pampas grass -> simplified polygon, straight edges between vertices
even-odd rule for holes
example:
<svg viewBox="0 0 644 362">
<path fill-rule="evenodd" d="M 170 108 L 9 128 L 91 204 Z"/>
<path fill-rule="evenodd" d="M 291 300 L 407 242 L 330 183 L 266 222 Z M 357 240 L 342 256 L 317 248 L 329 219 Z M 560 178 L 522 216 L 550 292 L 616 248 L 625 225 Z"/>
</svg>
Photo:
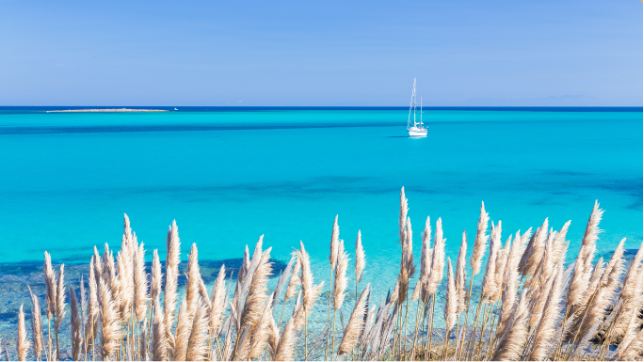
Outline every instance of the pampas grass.
<svg viewBox="0 0 644 362">
<path fill-rule="evenodd" d="M 168 229 L 166 245 L 167 245 L 167 250 L 165 270 L 166 274 L 165 279 L 164 297 L 165 319 L 164 324 L 166 328 L 166 332 L 170 348 L 174 349 L 173 337 L 171 329 L 174 324 L 176 309 L 177 292 L 178 282 L 178 267 L 180 260 L 180 241 L 176 221 L 173 220 L 172 224 Z"/>
<path fill-rule="evenodd" d="M 154 311 L 154 317 L 153 321 L 151 350 L 152 352 L 152 360 L 157 361 L 163 361 L 167 360 L 168 351 L 169 347 L 167 341 L 166 329 L 164 324 L 165 320 L 160 303 L 158 295 L 154 301 L 153 309 Z"/>
<path fill-rule="evenodd" d="M 485 209 L 483 201 L 481 204 L 480 215 L 477 227 L 477 231 L 470 261 L 473 276 L 478 275 L 480 271 L 483 256 L 484 256 L 488 238 L 487 234 L 486 234 L 488 226 L 489 216 Z"/>
<path fill-rule="evenodd" d="M 100 295 L 100 317 L 101 346 L 102 358 L 106 360 L 112 359 L 120 344 L 121 330 L 119 323 L 119 318 L 117 309 L 111 292 L 105 281 L 101 280 L 99 285 Z"/>
<path fill-rule="evenodd" d="M 23 306 L 22 303 L 19 309 L 18 319 L 17 338 L 16 342 L 18 357 L 19 361 L 26 361 L 27 353 L 30 348 L 30 343 L 27 338 L 27 334 L 25 324 L 25 315 L 23 311 Z"/>
<path fill-rule="evenodd" d="M 43 328 L 41 311 L 37 296 L 33 293 L 30 287 L 28 286 L 29 291 L 32 303 L 32 336 L 34 352 L 34 355 L 37 360 L 39 359 L 44 346 Z"/>
<path fill-rule="evenodd" d="M 364 316 L 366 311 L 365 302 L 369 293 L 370 286 L 368 285 L 363 291 L 354 308 L 346 327 L 337 353 L 338 355 L 350 353 L 358 342 L 364 327 Z"/>
<path fill-rule="evenodd" d="M 70 299 L 71 313 L 71 331 L 72 357 L 75 361 L 79 360 L 80 355 L 83 342 L 83 334 L 81 329 L 82 319 L 80 313 L 76 293 L 71 285 L 69 288 Z"/>
<path fill-rule="evenodd" d="M 208 313 L 207 302 L 201 298 L 200 300 L 196 301 L 196 311 L 193 319 L 187 346 L 186 361 L 206 361 L 208 356 L 208 351 L 206 343 L 206 336 L 208 328 L 208 319 L 207 317 Z"/>
<path fill-rule="evenodd" d="M 513 317 L 507 330 L 501 338 L 491 360 L 497 361 L 516 360 L 521 354 L 521 348 L 527 339 L 528 333 L 526 324 L 528 317 L 528 309 L 527 290 L 524 289 L 519 300 L 519 301 L 513 311 Z"/>
<path fill-rule="evenodd" d="M 251 256 L 246 246 L 237 280 L 226 284 L 226 266 L 221 267 L 209 294 L 201 274 L 196 243 L 191 246 L 184 285 L 178 286 L 180 245 L 176 222 L 168 229 L 165 285 L 158 251 L 153 251 L 149 290 L 144 261 L 144 245 L 139 243 L 126 214 L 120 251 L 111 251 L 106 243 L 102 257 L 94 247 L 89 267 L 87 300 L 82 283 L 80 305 L 73 287 L 65 288 L 64 265 L 56 272 L 47 251 L 43 268 L 49 332 L 69 333 L 71 338 L 44 338 L 42 319 L 37 297 L 31 290 L 33 354 L 38 359 L 44 349 L 48 360 L 57 360 L 65 350 L 76 360 L 271 360 L 314 359 L 323 354 L 319 348 L 327 340 L 324 359 L 369 360 L 571 360 L 642 360 L 642 338 L 639 315 L 642 305 L 642 247 L 626 270 L 623 239 L 608 262 L 594 260 L 602 210 L 594 206 L 574 265 L 565 267 L 568 221 L 558 232 L 548 228 L 548 219 L 534 232 L 516 232 L 501 244 L 501 222 L 492 225 L 488 246 L 489 215 L 482 204 L 470 261 L 471 270 L 467 289 L 467 235 L 463 231 L 455 270 L 449 257 L 444 284 L 446 244 L 441 218 L 437 219 L 432 249 L 430 218 L 426 219 L 420 254 L 420 273 L 415 281 L 412 229 L 408 201 L 401 189 L 398 226 L 401 258 L 397 280 L 387 297 L 373 304 L 370 283 L 358 297 L 358 285 L 364 278 L 366 266 L 361 232 L 356 239 L 356 261 L 355 265 L 356 301 L 349 318 L 345 320 L 349 259 L 335 218 L 331 240 L 330 262 L 331 278 L 326 327 L 318 299 L 325 283 L 314 284 L 314 274 L 320 260 L 310 257 L 302 241 L 276 283 L 269 283 L 273 268 L 270 258 L 271 248 L 263 250 L 263 236 L 259 239 Z M 25 360 L 30 349 L 22 306 L 18 312 L 16 358 Z M 433 329 L 437 298 L 445 320 L 444 331 Z M 474 289 L 474 276 L 479 274 L 485 250 L 490 248 L 482 282 Z M 468 318 L 472 298 L 479 299 L 475 318 Z M 417 306 L 409 309 L 408 286 L 414 281 L 415 285 L 411 298 Z M 281 322 L 287 304 L 290 316 L 284 327 Z M 183 297 L 177 318 L 176 311 L 179 292 Z M 454 346 L 449 339 L 454 329 L 456 334 Z M 284 293 L 282 311 L 276 310 Z M 336 351 L 335 336 L 342 336 Z M 313 346 L 309 348 L 311 334 L 315 333 Z M 2 352 L 10 353 L 2 343 Z M 335 314 L 331 320 L 331 303 Z"/>
<path fill-rule="evenodd" d="M 362 239 L 360 230 L 359 229 L 355 247 L 356 253 L 355 271 L 356 279 L 356 289 L 358 284 L 359 284 L 362 278 L 363 274 L 366 264 L 366 259 L 362 243 Z"/>
<path fill-rule="evenodd" d="M 445 306 L 444 310 L 445 324 L 446 331 L 449 333 L 456 323 L 457 316 L 459 304 L 459 294 L 456 288 L 451 260 L 452 259 L 448 258 L 447 287 L 445 298 Z"/>
<path fill-rule="evenodd" d="M 146 317 L 148 301 L 148 279 L 145 270 L 145 262 L 144 258 L 145 254 L 144 245 L 142 242 L 139 247 L 135 248 L 135 252 L 133 258 L 133 264 L 134 292 L 134 305 L 136 320 L 141 322 Z"/>
</svg>

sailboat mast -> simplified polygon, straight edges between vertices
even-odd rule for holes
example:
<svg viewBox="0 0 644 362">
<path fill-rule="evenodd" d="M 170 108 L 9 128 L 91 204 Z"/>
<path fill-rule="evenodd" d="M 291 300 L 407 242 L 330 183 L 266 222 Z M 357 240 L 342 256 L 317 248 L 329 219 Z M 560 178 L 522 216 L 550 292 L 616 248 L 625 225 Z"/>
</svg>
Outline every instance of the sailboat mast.
<svg viewBox="0 0 644 362">
<path fill-rule="evenodd" d="M 410 104 L 408 119 L 407 128 L 411 127 L 410 126 L 411 118 L 412 108 L 414 108 L 414 124 L 415 122 L 415 103 L 416 83 L 416 78 L 414 78 L 414 79 Z"/>
</svg>

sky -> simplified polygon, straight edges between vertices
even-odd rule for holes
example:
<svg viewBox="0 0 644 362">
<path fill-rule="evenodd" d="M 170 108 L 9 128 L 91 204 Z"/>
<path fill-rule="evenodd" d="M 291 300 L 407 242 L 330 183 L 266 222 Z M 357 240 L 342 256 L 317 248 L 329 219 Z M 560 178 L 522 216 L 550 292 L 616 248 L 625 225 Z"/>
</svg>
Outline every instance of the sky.
<svg viewBox="0 0 644 362">
<path fill-rule="evenodd" d="M 0 106 L 40 105 L 161 106 L 408 106 L 413 78 L 417 78 L 418 95 L 429 106 L 643 106 L 643 30 L 642 2 L 634 0 L 442 1 L 215 1 L 211 0 L 171 1 L 40 1 L 0 0 Z"/>
</svg>

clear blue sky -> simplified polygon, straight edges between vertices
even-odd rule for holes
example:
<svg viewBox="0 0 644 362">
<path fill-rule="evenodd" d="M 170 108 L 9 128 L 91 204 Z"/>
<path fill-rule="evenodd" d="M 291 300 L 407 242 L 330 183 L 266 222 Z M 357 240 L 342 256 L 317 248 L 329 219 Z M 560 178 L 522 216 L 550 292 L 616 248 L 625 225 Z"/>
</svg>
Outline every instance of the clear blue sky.
<svg viewBox="0 0 644 362">
<path fill-rule="evenodd" d="M 352 106 L 407 106 L 413 77 L 418 78 L 418 91 L 427 105 L 643 105 L 643 28 L 642 5 L 638 0 L 438 1 L 119 1 L 0 1 L 0 105 L 147 105 Z"/>
</svg>

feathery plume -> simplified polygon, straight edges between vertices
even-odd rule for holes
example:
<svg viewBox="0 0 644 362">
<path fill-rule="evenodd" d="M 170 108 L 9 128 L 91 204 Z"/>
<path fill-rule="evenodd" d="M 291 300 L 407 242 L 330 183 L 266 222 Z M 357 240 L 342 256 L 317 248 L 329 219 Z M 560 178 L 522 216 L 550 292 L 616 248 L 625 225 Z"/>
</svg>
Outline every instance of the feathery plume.
<svg viewBox="0 0 644 362">
<path fill-rule="evenodd" d="M 571 281 L 568 288 L 566 296 L 566 307 L 569 314 L 572 314 L 575 308 L 579 305 L 582 300 L 583 296 L 589 285 L 588 274 L 596 248 L 596 242 L 598 238 L 599 229 L 598 226 L 603 214 L 603 210 L 599 208 L 599 203 L 596 201 L 588 221 L 580 250 L 576 260 Z"/>
<path fill-rule="evenodd" d="M 148 317 L 146 316 L 143 321 L 143 323 L 140 335 L 140 341 L 139 352 L 141 359 L 147 361 L 148 359 L 148 338 L 149 340 L 148 332 Z"/>
<path fill-rule="evenodd" d="M 564 270 L 562 265 L 558 265 L 557 269 L 547 302 L 539 324 L 536 329 L 532 350 L 528 360 L 541 361 L 545 359 L 552 344 L 552 340 L 556 333 L 555 327 L 561 312 L 561 306 L 563 287 L 563 278 Z"/>
<path fill-rule="evenodd" d="M 495 269 L 496 270 L 497 255 L 501 246 L 501 220 L 498 224 L 496 227 L 493 222 L 492 225 L 490 243 L 489 247 L 490 251 L 482 284 L 482 293 L 484 298 L 492 299 L 497 294 L 497 290 L 499 287 L 496 283 Z"/>
<path fill-rule="evenodd" d="M 443 238 L 442 220 L 439 217 L 436 223 L 436 231 L 434 239 L 434 246 L 432 258 L 431 269 L 427 283 L 427 293 L 431 295 L 435 294 L 439 284 L 443 278 L 443 274 L 445 263 L 445 257 L 444 248 L 446 239 Z"/>
<path fill-rule="evenodd" d="M 638 318 L 637 313 L 634 313 L 629 320 L 627 325 L 626 332 L 622 340 L 618 346 L 616 350 L 616 356 L 618 360 L 627 360 L 624 357 L 624 353 L 628 348 L 630 344 L 637 336 L 637 331 L 639 328 L 638 323 L 636 322 Z"/>
<path fill-rule="evenodd" d="M 295 334 L 297 326 L 297 321 L 303 313 L 301 305 L 294 310 L 293 314 L 287 323 L 280 337 L 276 352 L 274 358 L 275 361 L 289 361 L 293 360 L 296 335 Z"/>
<path fill-rule="evenodd" d="M 486 234 L 489 218 L 489 216 L 485 209 L 483 201 L 481 204 L 480 215 L 477 227 L 477 231 L 473 248 L 472 254 L 470 258 L 470 264 L 472 268 L 472 276 L 477 275 L 480 271 L 482 259 L 484 255 L 487 244 L 488 237 Z"/>
<path fill-rule="evenodd" d="M 285 295 L 285 303 L 296 295 L 298 286 L 302 285 L 301 284 L 300 272 L 301 270 L 301 263 L 299 259 L 296 259 L 294 267 L 287 288 Z"/>
<path fill-rule="evenodd" d="M 269 337 L 272 332 L 271 321 L 273 320 L 272 303 L 274 298 L 274 294 L 271 294 L 265 304 L 264 309 L 257 324 L 257 326 L 252 336 L 251 335 L 250 352 L 248 358 L 252 360 L 258 358 L 268 344 Z"/>
<path fill-rule="evenodd" d="M 147 313 L 147 308 L 148 296 L 147 292 L 148 286 L 148 282 L 147 275 L 145 271 L 145 262 L 144 258 L 145 252 L 143 243 L 141 243 L 137 249 L 136 247 L 133 259 L 134 263 L 134 304 L 136 319 L 141 322 L 145 317 Z"/>
<path fill-rule="evenodd" d="M 180 241 L 176 221 L 173 220 L 172 226 L 169 227 L 167 238 L 167 253 L 166 258 L 164 298 L 165 315 L 165 319 L 164 323 L 169 342 L 173 341 L 171 340 L 172 335 L 171 330 L 174 324 L 177 301 L 178 267 L 180 260 Z"/>
<path fill-rule="evenodd" d="M 246 301 L 242 311 L 241 322 L 242 329 L 247 329 L 249 333 L 255 329 L 264 308 L 264 304 L 268 297 L 267 293 L 268 291 L 267 285 L 269 278 L 272 274 L 272 262 L 269 263 L 271 248 L 268 248 L 263 254 L 250 283 L 250 287 Z M 254 254 L 252 258 L 256 258 Z M 248 340 L 245 344 L 249 344 Z"/>
<path fill-rule="evenodd" d="M 208 310 L 206 301 L 202 299 L 196 301 L 197 305 L 196 311 L 193 320 L 189 338 L 188 341 L 186 359 L 188 361 L 207 361 L 208 349 L 205 343 L 206 339 L 206 335 L 208 328 L 208 320 L 207 316 Z"/>
<path fill-rule="evenodd" d="M 43 345 L 44 336 L 43 338 L 42 318 L 40 306 L 36 295 L 32 291 L 30 287 L 28 286 L 29 291 L 32 303 L 32 335 L 34 351 L 35 358 L 39 360 L 44 344 Z"/>
<path fill-rule="evenodd" d="M 405 192 L 404 187 L 402 187 L 400 197 L 400 204 L 399 227 L 399 235 L 401 246 L 402 247 L 404 246 L 406 237 L 406 228 L 408 208 L 408 201 L 405 196 Z"/>
<path fill-rule="evenodd" d="M 121 337 L 118 313 L 110 290 L 104 280 L 101 280 L 99 286 L 101 304 L 100 302 L 101 313 L 100 311 L 101 323 L 101 348 L 103 355 L 102 359 L 111 359 L 116 350 L 119 348 Z"/>
<path fill-rule="evenodd" d="M 132 310 L 131 309 L 133 302 L 133 293 L 134 289 L 129 287 L 131 283 L 133 286 L 133 278 L 130 269 L 132 260 L 126 245 L 122 245 L 122 250 L 118 252 L 116 268 L 118 271 L 116 278 L 113 278 L 112 289 L 113 297 L 117 307 L 119 315 L 123 323 L 124 323 L 130 318 Z M 128 293 L 131 289 L 132 294 Z"/>
<path fill-rule="evenodd" d="M 526 324 L 529 311 L 528 310 L 528 306 L 527 289 L 524 289 L 518 303 L 515 308 L 513 318 L 504 334 L 499 341 L 494 353 L 492 360 L 497 361 L 514 360 L 518 359 L 521 354 L 523 346 L 528 337 L 528 333 Z"/>
<path fill-rule="evenodd" d="M 366 260 L 364 250 L 362 244 L 361 233 L 359 229 L 358 234 L 356 241 L 356 260 L 355 267 L 356 279 L 356 283 L 360 282 L 362 278 L 364 269 L 366 264 Z"/>
<path fill-rule="evenodd" d="M 496 292 L 492 298 L 489 299 L 493 300 L 497 300 L 501 297 L 503 284 L 505 275 L 505 270 L 511 245 L 512 238 L 511 235 L 506 243 L 505 248 L 500 249 L 497 254 L 495 267 L 494 271 L 494 275 L 496 288 Z"/>
<path fill-rule="evenodd" d="M 364 327 L 364 316 L 366 312 L 365 303 L 370 290 L 370 285 L 368 285 L 363 291 L 359 299 L 354 308 L 346 327 L 338 350 L 338 354 L 345 354 L 351 352 L 359 341 L 361 335 Z"/>
<path fill-rule="evenodd" d="M 642 243 L 636 255 L 633 259 L 622 283 L 623 286 L 618 299 L 622 302 L 622 307 L 615 319 L 614 326 L 612 330 L 612 335 L 618 338 L 624 336 L 627 331 L 628 324 L 632 315 L 638 312 L 642 305 L 643 294 L 642 289 L 643 288 L 642 275 L 643 270 L 642 265 Z"/>
<path fill-rule="evenodd" d="M 210 332 L 216 335 L 222 322 L 226 304 L 225 301 L 226 297 L 225 276 L 226 270 L 224 265 L 222 265 L 219 272 L 217 279 L 213 286 L 211 294 L 211 305 L 209 323 Z"/>
<path fill-rule="evenodd" d="M 457 318 L 458 314 L 459 302 L 459 294 L 456 288 L 454 277 L 454 274 L 452 266 L 451 260 L 448 256 L 447 289 L 445 299 L 444 318 L 445 316 L 446 331 L 450 331 L 456 323 Z"/>
<path fill-rule="evenodd" d="M 153 252 L 153 257 L 151 271 L 151 276 L 150 293 L 149 298 L 153 301 L 160 295 L 162 287 L 162 275 L 161 266 L 159 258 L 157 248 Z"/>
<path fill-rule="evenodd" d="M 188 263 L 186 271 L 186 298 L 188 307 L 190 311 L 195 304 L 199 297 L 199 290 L 200 286 L 201 278 L 200 268 L 198 262 L 198 250 L 196 244 L 197 243 L 193 243 L 191 249 L 188 259 Z"/>
<path fill-rule="evenodd" d="M 549 296 L 550 295 L 554 280 L 554 275 L 547 276 L 550 272 L 546 269 L 554 269 L 554 267 L 549 265 L 549 259 L 552 259 L 552 242 L 547 242 L 544 252 L 546 255 L 542 258 L 542 262 L 540 276 L 535 275 L 532 279 L 535 283 L 532 287 L 535 292 L 531 295 L 537 297 L 532 300 L 532 313 L 530 316 L 528 326 L 532 328 L 536 327 L 540 321 Z M 554 240 L 554 233 L 549 236 L 550 241 Z"/>
<path fill-rule="evenodd" d="M 96 256 L 93 255 L 90 264 L 88 282 L 89 290 L 88 294 L 87 317 L 84 329 L 85 333 L 85 346 L 87 352 L 90 347 L 94 345 L 98 332 L 98 320 L 100 311 L 98 289 L 97 291 L 98 286 L 95 274 Z"/>
<path fill-rule="evenodd" d="M 345 296 L 345 291 L 347 286 L 348 280 L 346 274 L 348 267 L 348 263 L 349 259 L 347 253 L 343 251 L 339 251 L 337 267 L 335 271 L 334 294 L 334 300 L 333 304 L 335 310 L 339 310 L 344 302 Z"/>
<path fill-rule="evenodd" d="M 420 274 L 412 295 L 412 301 L 418 300 L 426 287 L 431 269 L 431 263 L 433 252 L 430 245 L 431 241 L 431 228 L 430 219 L 428 216 L 425 223 L 425 228 L 422 234 L 421 256 L 420 269 Z M 426 295 L 422 297 L 425 301 L 427 296 Z"/>
<path fill-rule="evenodd" d="M 58 331 L 66 313 L 65 308 L 66 305 L 65 300 L 65 295 L 64 272 L 64 264 L 61 264 L 57 277 L 56 300 L 56 325 L 55 327 Z"/>
<path fill-rule="evenodd" d="M 404 261 L 405 259 L 405 266 L 407 270 L 407 275 L 411 278 L 415 273 L 415 266 L 413 262 L 414 260 L 413 250 L 412 231 L 412 226 L 410 218 L 408 216 L 407 222 L 406 237 L 405 256 Z"/>
<path fill-rule="evenodd" d="M 620 242 L 606 266 L 592 301 L 588 307 L 587 315 L 581 326 L 581 333 L 586 334 L 595 324 L 599 324 L 604 317 L 606 309 L 613 300 L 616 289 L 618 288 L 621 275 L 624 269 L 623 260 L 625 237 Z"/>
<path fill-rule="evenodd" d="M 280 340 L 280 332 L 278 327 L 277 324 L 272 316 L 271 315 L 270 328 L 270 334 L 268 340 L 268 344 L 270 351 L 270 356 L 275 357 Z"/>
<path fill-rule="evenodd" d="M 331 269 L 335 269 L 338 256 L 339 238 L 339 234 L 338 215 L 336 215 L 333 226 L 332 235 L 330 245 L 330 251 L 329 260 L 331 265 Z"/>
<path fill-rule="evenodd" d="M 617 355 L 617 359 L 621 361 L 628 360 L 634 361 L 638 360 L 642 357 L 643 347 L 643 334 L 644 330 L 639 329 L 639 332 L 625 347 L 621 348 L 622 343 L 625 344 L 623 340 L 620 346 Z"/>
<path fill-rule="evenodd" d="M 188 305 L 186 296 L 184 297 L 181 303 L 177 322 L 174 346 L 174 360 L 179 361 L 186 360 L 186 357 L 188 342 L 190 336 L 192 324 L 191 306 Z"/>
<path fill-rule="evenodd" d="M 633 259 L 625 276 L 623 281 L 624 289 L 620 298 L 627 299 L 631 297 L 636 294 L 628 294 L 633 291 L 626 287 L 637 282 L 633 279 L 639 271 L 641 273 L 643 258 L 643 253 L 644 241 L 640 246 L 636 255 Z"/>
<path fill-rule="evenodd" d="M 592 338 L 596 336 L 599 325 L 599 323 L 595 323 L 592 327 L 585 332 L 582 338 L 570 356 L 570 360 L 574 360 L 584 352 L 589 346 Z"/>
<path fill-rule="evenodd" d="M 250 266 L 249 249 L 247 244 L 245 247 L 242 265 L 238 275 L 238 280 L 243 280 L 245 279 L 245 275 L 247 271 Z"/>
<path fill-rule="evenodd" d="M 71 314 L 71 334 L 72 352 L 72 356 L 73 360 L 78 361 L 80 356 L 81 349 L 83 342 L 83 336 L 81 328 L 81 316 L 80 316 L 77 298 L 74 289 L 70 284 L 69 289 L 70 298 Z"/>
<path fill-rule="evenodd" d="M 461 247 L 460 247 L 457 261 L 456 272 L 456 277 L 455 281 L 456 293 L 458 297 L 458 314 L 465 312 L 466 308 L 467 291 L 466 290 L 466 278 L 467 276 L 466 269 L 467 238 L 466 231 L 463 231 Z"/>
<path fill-rule="evenodd" d="M 540 263 L 543 256 L 547 237 L 548 237 L 548 218 L 546 218 L 541 226 L 538 228 L 528 244 L 520 262 L 520 271 L 522 275 L 527 276 L 533 275 L 536 269 Z"/>
<path fill-rule="evenodd" d="M 157 361 L 163 361 L 167 360 L 168 345 L 166 335 L 166 329 L 164 325 L 164 320 L 165 320 L 160 303 L 158 294 L 155 298 L 153 307 L 154 313 L 152 333 L 152 341 L 151 345 L 152 349 L 152 360 Z"/>
<path fill-rule="evenodd" d="M 25 324 L 25 317 L 23 309 L 23 305 L 21 304 L 18 315 L 18 321 L 17 340 L 16 342 L 18 354 L 18 359 L 21 361 L 26 361 L 27 352 L 30 347 L 30 343 L 27 337 L 26 329 Z"/>
<path fill-rule="evenodd" d="M 55 315 L 57 302 L 56 291 L 57 291 L 56 276 L 52 266 L 50 254 L 46 250 L 44 253 L 45 260 L 44 264 L 44 268 L 46 292 L 47 318 L 50 319 Z"/>
<path fill-rule="evenodd" d="M 103 269 L 101 261 L 101 257 L 98 251 L 96 246 L 94 246 L 94 259 L 92 267 L 93 267 L 96 274 L 100 277 L 103 273 Z"/>
<path fill-rule="evenodd" d="M 300 249 L 298 252 L 298 257 L 301 263 L 301 276 L 303 304 L 304 312 L 307 313 L 311 310 L 323 287 L 324 283 L 323 282 L 316 286 L 313 285 L 313 275 L 311 270 L 309 254 L 306 251 L 302 242 L 300 242 Z M 345 273 L 348 266 L 348 258 L 346 262 L 343 260 L 344 265 L 341 265 L 340 259 L 335 267 L 337 267 L 336 271 L 343 268 Z M 340 242 L 338 251 L 339 255 L 347 255 L 344 251 L 344 244 L 342 240 Z M 301 328 L 301 319 L 298 323 L 298 329 Z"/>
<path fill-rule="evenodd" d="M 516 300 L 519 277 L 519 272 L 515 263 L 519 261 L 513 258 L 510 262 L 506 269 L 505 284 L 502 296 L 502 303 L 497 330 L 499 331 L 497 335 L 504 335 L 512 320 L 512 315 Z M 518 242 L 514 242 L 513 247 L 517 246 Z M 511 248 L 511 255 L 513 252 Z"/>
</svg>

